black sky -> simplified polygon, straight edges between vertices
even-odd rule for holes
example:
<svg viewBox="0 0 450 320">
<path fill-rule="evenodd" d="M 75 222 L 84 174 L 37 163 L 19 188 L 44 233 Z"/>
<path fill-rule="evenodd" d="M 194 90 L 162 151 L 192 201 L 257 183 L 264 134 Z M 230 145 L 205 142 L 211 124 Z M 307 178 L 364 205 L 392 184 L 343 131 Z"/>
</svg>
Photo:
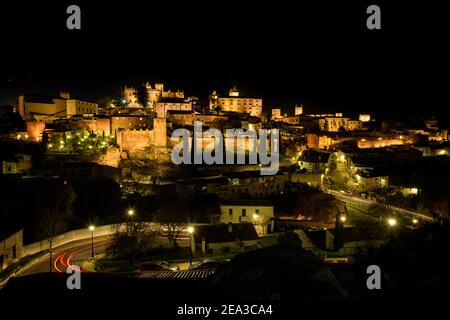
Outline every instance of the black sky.
<svg viewBox="0 0 450 320">
<path fill-rule="evenodd" d="M 380 114 L 398 114 L 412 111 L 443 112 L 447 109 L 446 94 L 448 86 L 448 26 L 444 8 L 430 2 L 414 3 L 407 1 L 384 2 L 330 1 L 278 1 L 274 2 L 250 1 L 221 1 L 185 1 L 157 4 L 153 1 L 129 1 L 118 3 L 107 1 L 59 1 L 54 4 L 43 1 L 27 4 L 1 4 L 0 29 L 2 47 L 0 89 L 0 104 L 15 102 L 15 95 L 24 91 L 56 93 L 60 88 L 71 90 L 75 95 L 85 98 L 95 99 L 101 96 L 118 94 L 121 86 L 142 81 L 164 81 L 169 88 L 185 90 L 187 94 L 205 97 L 214 88 L 224 93 L 230 86 L 237 85 L 244 94 L 262 96 L 267 107 L 278 106 L 292 108 L 295 103 L 304 103 L 307 112 L 341 111 L 345 112 L 370 111 Z M 82 11 L 82 31 L 68 31 L 65 26 L 67 15 L 65 11 L 69 4 L 79 4 Z M 366 30 L 366 6 L 376 3 L 382 9 L 382 30 Z"/>
</svg>

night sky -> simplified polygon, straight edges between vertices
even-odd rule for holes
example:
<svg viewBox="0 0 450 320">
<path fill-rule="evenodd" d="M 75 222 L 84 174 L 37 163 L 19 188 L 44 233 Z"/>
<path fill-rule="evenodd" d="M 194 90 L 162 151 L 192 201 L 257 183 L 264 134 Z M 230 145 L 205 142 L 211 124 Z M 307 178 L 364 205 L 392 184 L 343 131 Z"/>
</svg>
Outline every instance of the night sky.
<svg viewBox="0 0 450 320">
<path fill-rule="evenodd" d="M 280 106 L 284 112 L 291 112 L 295 103 L 304 103 L 305 112 L 348 112 L 369 111 L 381 115 L 410 115 L 422 111 L 424 115 L 445 113 L 448 108 L 447 100 L 449 67 L 448 30 L 444 8 L 430 2 L 414 3 L 398 0 L 395 4 L 376 1 L 367 2 L 345 1 L 305 1 L 308 5 L 290 1 L 279 1 L 268 3 L 259 1 L 222 1 L 197 1 L 157 4 L 153 1 L 122 1 L 118 4 L 106 1 L 60 1 L 54 4 L 42 1 L 25 4 L 1 4 L 0 15 L 1 50 L 0 105 L 14 103 L 17 95 L 24 92 L 55 94 L 61 89 L 69 89 L 76 97 L 94 100 L 103 96 L 117 96 L 121 86 L 148 80 L 152 83 L 162 81 L 171 89 L 184 89 L 186 94 L 205 98 L 214 88 L 225 94 L 229 87 L 236 85 L 242 94 L 263 96 L 265 108 Z M 79 4 L 82 12 L 82 31 L 66 30 L 66 9 L 69 4 Z M 371 4 L 379 4 L 382 12 L 382 30 L 366 30 L 366 7 Z"/>
</svg>

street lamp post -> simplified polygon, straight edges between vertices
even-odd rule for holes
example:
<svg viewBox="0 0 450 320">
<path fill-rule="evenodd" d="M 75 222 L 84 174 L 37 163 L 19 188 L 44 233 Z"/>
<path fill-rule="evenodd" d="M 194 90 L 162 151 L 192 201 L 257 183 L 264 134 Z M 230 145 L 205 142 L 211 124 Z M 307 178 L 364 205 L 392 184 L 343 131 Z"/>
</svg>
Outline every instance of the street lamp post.
<svg viewBox="0 0 450 320">
<path fill-rule="evenodd" d="M 418 222 L 419 223 L 418 219 L 414 218 L 412 221 L 413 225 L 413 229 L 416 230 L 417 226 Z"/>
<path fill-rule="evenodd" d="M 190 267 L 192 264 L 192 250 L 193 236 L 194 228 L 189 226 L 187 230 L 190 235 L 189 253 L 190 257 Z"/>
<path fill-rule="evenodd" d="M 133 232 L 134 226 L 133 220 L 135 213 L 134 209 L 131 209 L 131 208 L 127 210 L 128 221 L 125 223 L 128 235 L 131 236 Z"/>
<path fill-rule="evenodd" d="M 388 225 L 389 225 L 391 229 L 390 231 L 391 243 L 391 247 L 393 247 L 394 236 L 393 233 L 393 229 L 397 224 L 397 220 L 394 218 L 389 218 L 388 221 Z"/>
<path fill-rule="evenodd" d="M 95 226 L 90 224 L 89 229 L 91 232 L 91 250 L 92 258 L 94 258 L 94 241 L 93 241 Z"/>
</svg>

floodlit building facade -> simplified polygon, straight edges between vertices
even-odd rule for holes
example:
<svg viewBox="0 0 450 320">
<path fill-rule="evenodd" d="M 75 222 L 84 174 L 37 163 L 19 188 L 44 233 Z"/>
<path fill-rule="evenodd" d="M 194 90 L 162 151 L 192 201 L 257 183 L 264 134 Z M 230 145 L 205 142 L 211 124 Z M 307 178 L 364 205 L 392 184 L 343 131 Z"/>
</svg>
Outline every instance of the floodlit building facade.
<svg viewBox="0 0 450 320">
<path fill-rule="evenodd" d="M 75 99 L 71 99 L 69 92 L 60 92 L 60 96 L 56 97 L 43 96 L 39 95 L 21 95 L 18 99 L 18 107 L 19 113 L 24 120 L 40 120 L 48 122 L 52 122 L 57 119 L 70 117 L 75 115 L 92 114 L 94 115 L 98 113 L 98 103 Z"/>
<path fill-rule="evenodd" d="M 245 222 L 249 222 L 253 224 L 258 234 L 263 234 L 272 233 L 274 226 L 274 210 L 273 205 L 270 201 L 260 200 L 239 200 L 235 201 L 226 201 L 222 203 L 220 207 L 221 209 L 220 222 L 228 224 L 231 223 L 235 224 Z"/>
<path fill-rule="evenodd" d="M 213 110 L 216 108 L 220 108 L 221 111 L 235 112 L 240 113 L 246 113 L 256 117 L 262 117 L 262 111 L 263 99 L 259 98 L 247 97 L 241 96 L 238 90 L 235 87 L 229 91 L 228 97 L 220 97 L 214 92 L 210 96 L 210 109 Z"/>
</svg>

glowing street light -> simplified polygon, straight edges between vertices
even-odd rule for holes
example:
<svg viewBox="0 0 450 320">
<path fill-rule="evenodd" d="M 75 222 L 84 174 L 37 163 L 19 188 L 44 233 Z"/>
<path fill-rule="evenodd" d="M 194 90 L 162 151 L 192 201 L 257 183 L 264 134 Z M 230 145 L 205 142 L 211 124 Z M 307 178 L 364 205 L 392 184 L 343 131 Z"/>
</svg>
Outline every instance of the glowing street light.
<svg viewBox="0 0 450 320">
<path fill-rule="evenodd" d="M 188 227 L 187 230 L 189 234 L 192 234 L 194 232 L 194 228 L 192 227 Z"/>
<path fill-rule="evenodd" d="M 397 220 L 393 218 L 389 218 L 388 221 L 389 226 L 393 227 L 397 224 Z"/>
<path fill-rule="evenodd" d="M 390 228 L 390 244 L 393 249 L 394 243 L 394 228 L 397 224 L 397 220 L 394 218 L 389 218 L 388 221 L 387 221 Z"/>
<path fill-rule="evenodd" d="M 340 217 L 340 221 L 342 222 L 346 222 L 346 216 L 345 215 L 341 215 Z"/>
<path fill-rule="evenodd" d="M 413 224 L 417 224 L 418 222 L 418 220 L 414 218 L 413 221 L 412 219 Z"/>
<path fill-rule="evenodd" d="M 95 226 L 90 224 L 89 229 L 91 232 L 91 248 L 92 258 L 94 258 L 94 246 L 93 241 Z"/>
<path fill-rule="evenodd" d="M 135 212 L 133 209 L 129 209 L 127 212 L 127 214 L 130 218 L 134 216 Z"/>
</svg>

